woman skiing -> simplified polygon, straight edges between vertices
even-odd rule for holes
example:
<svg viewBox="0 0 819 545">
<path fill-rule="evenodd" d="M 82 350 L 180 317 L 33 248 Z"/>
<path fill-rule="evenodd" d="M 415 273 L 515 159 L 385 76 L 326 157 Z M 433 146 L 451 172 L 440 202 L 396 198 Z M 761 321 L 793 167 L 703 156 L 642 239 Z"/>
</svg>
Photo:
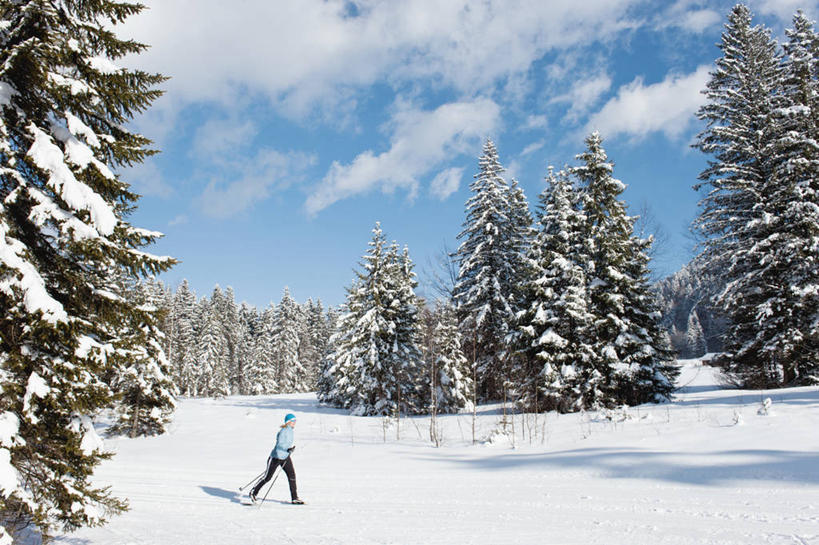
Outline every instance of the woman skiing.
<svg viewBox="0 0 819 545">
<path fill-rule="evenodd" d="M 305 503 L 298 497 L 295 472 L 291 456 L 290 456 L 295 448 L 294 443 L 294 429 L 296 422 L 296 418 L 294 414 L 290 413 L 285 416 L 283 424 L 277 435 L 276 443 L 268 459 L 266 472 L 263 477 L 252 490 L 249 495 L 251 501 L 255 503 L 257 500 L 257 495 L 261 489 L 272 477 L 276 469 L 281 465 L 288 478 L 291 496 L 291 503 L 300 505 Z"/>
</svg>

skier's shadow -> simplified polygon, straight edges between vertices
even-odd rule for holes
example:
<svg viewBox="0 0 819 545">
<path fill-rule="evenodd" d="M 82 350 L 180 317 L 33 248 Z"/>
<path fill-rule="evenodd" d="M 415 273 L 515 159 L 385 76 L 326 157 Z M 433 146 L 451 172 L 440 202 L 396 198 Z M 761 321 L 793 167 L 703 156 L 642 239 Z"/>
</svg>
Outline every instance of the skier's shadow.
<svg viewBox="0 0 819 545">
<path fill-rule="evenodd" d="M 241 499 L 242 495 L 235 491 L 218 488 L 207 486 L 200 486 L 201 489 L 207 494 L 211 496 L 227 499 L 234 503 L 242 503 Z"/>
</svg>

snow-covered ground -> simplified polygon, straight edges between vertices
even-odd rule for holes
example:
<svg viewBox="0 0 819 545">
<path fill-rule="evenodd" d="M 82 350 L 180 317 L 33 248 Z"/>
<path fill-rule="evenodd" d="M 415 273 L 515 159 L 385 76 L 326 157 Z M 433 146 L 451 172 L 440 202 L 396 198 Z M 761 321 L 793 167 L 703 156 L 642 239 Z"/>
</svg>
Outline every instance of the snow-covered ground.
<svg viewBox="0 0 819 545">
<path fill-rule="evenodd" d="M 98 482 L 111 484 L 118 495 L 129 498 L 131 510 L 100 528 L 86 529 L 58 538 L 56 543 L 84 545 L 189 544 L 297 544 L 302 545 L 453 544 L 629 544 L 774 544 L 819 545 L 819 388 L 799 388 L 766 392 L 722 389 L 712 368 L 687 360 L 679 383 L 682 387 L 673 404 L 634 407 L 626 413 L 516 416 L 513 436 L 495 434 L 501 417 L 499 407 L 481 407 L 476 428 L 480 444 L 472 445 L 472 414 L 440 417 L 442 447 L 436 448 L 429 442 L 429 418 L 414 418 L 400 422 L 400 440 L 393 425 L 386 432 L 381 418 L 348 416 L 345 412 L 318 407 L 313 395 L 181 400 L 170 434 L 154 438 L 106 440 L 106 446 L 117 455 L 98 469 Z M 291 506 L 285 477 L 279 478 L 262 507 L 242 505 L 238 488 L 262 471 L 274 436 L 286 412 L 297 413 L 295 464 L 303 506 Z M 765 397 L 773 401 L 767 415 L 757 414 Z"/>
</svg>

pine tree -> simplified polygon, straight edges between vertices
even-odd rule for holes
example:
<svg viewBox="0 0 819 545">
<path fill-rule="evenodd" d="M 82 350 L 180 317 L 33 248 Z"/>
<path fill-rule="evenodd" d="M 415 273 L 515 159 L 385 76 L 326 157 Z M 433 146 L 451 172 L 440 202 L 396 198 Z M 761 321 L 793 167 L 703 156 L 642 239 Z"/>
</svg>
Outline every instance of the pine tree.
<svg viewBox="0 0 819 545">
<path fill-rule="evenodd" d="M 316 345 L 316 329 L 318 325 L 316 321 L 316 305 L 310 297 L 306 302 L 298 307 L 299 316 L 297 333 L 298 337 L 298 346 L 299 348 L 297 357 L 303 366 L 305 371 L 305 383 L 314 386 L 318 375 L 318 366 L 323 355 Z M 318 320 L 323 320 L 322 311 L 318 316 Z"/>
<path fill-rule="evenodd" d="M 669 399 L 678 370 L 673 365 L 673 359 L 667 335 L 662 329 L 654 295 L 650 290 L 647 251 L 651 241 L 633 236 L 634 218 L 627 215 L 624 202 L 617 199 L 626 186 L 613 177 L 613 165 L 609 162 L 599 134 L 595 132 L 586 138 L 587 150 L 576 157 L 583 163 L 571 170 L 583 187 L 582 207 L 586 218 L 587 239 L 591 258 L 587 273 L 589 308 L 593 317 L 593 353 L 597 356 L 580 375 L 582 407 L 609 406 L 623 403 L 632 404 Z"/>
<path fill-rule="evenodd" d="M 769 99 L 779 107 L 773 110 L 764 138 L 767 144 L 763 154 L 764 177 L 757 181 L 755 189 L 758 201 L 754 209 L 755 218 L 740 234 L 748 238 L 732 258 L 731 282 L 720 296 L 732 320 L 727 343 L 727 356 L 722 360 L 733 379 L 744 386 L 765 388 L 799 384 L 819 383 L 819 325 L 814 318 L 819 312 L 819 296 L 815 288 L 819 282 L 819 162 L 816 144 L 819 140 L 818 119 L 819 82 L 817 71 L 819 48 L 812 22 L 799 12 L 794 18 L 794 28 L 787 31 L 788 41 L 785 45 L 784 73 L 781 95 Z"/>
<path fill-rule="evenodd" d="M 144 44 L 118 39 L 112 27 L 144 8 L 138 4 L 101 0 L 92 2 L 29 0 L 0 0 L 0 132 L 0 377 L 2 418 L 15 430 L 0 447 L 0 462 L 4 473 L 18 476 L 16 485 L 8 484 L 0 504 L 3 518 L 0 541 L 25 524 L 34 524 L 45 536 L 59 526 L 68 530 L 100 522 L 125 508 L 123 502 L 90 482 L 92 471 L 105 456 L 97 446 L 91 417 L 110 401 L 111 391 L 99 378 L 109 371 L 109 340 L 122 334 L 121 324 L 153 323 L 153 313 L 112 295 L 110 279 L 119 271 L 135 276 L 159 273 L 174 264 L 172 259 L 154 257 L 140 250 L 161 235 L 133 227 L 125 220 L 138 198 L 112 171 L 141 161 L 152 152 L 148 138 L 127 131 L 128 122 L 159 96 L 162 76 L 114 67 L 113 60 L 143 51 Z"/>
<path fill-rule="evenodd" d="M 254 308 L 243 302 L 239 307 L 238 314 L 239 328 L 239 336 L 237 348 L 237 355 L 236 374 L 234 378 L 238 394 L 247 396 L 250 392 L 250 386 L 251 382 L 250 371 L 251 362 L 254 356 L 253 350 L 261 327 L 261 317 Z"/>
<path fill-rule="evenodd" d="M 199 308 L 200 312 L 198 333 L 196 341 L 196 362 L 194 395 L 209 397 L 220 397 L 229 395 L 229 386 L 226 365 L 226 351 L 222 333 L 222 327 L 213 300 L 202 299 Z M 215 299 L 217 303 L 221 295 L 218 286 L 214 291 Z"/>
<path fill-rule="evenodd" d="M 246 367 L 247 390 L 250 395 L 278 394 L 280 386 L 276 379 L 276 362 L 274 356 L 273 344 L 276 331 L 276 308 L 272 302 L 267 309 L 263 312 L 258 326 L 259 330 L 252 348 L 252 355 Z"/>
<path fill-rule="evenodd" d="M 271 349 L 276 372 L 276 382 L 279 387 L 279 391 L 287 393 L 305 391 L 309 389 L 306 371 L 298 358 L 299 352 L 299 337 L 298 333 L 300 317 L 297 304 L 290 295 L 289 290 L 286 286 L 282 298 L 276 309 L 274 320 L 274 331 Z"/>
<path fill-rule="evenodd" d="M 196 295 L 189 287 L 187 280 L 183 280 L 177 288 L 170 313 L 173 317 L 170 334 L 171 338 L 168 343 L 173 380 L 181 394 L 189 396 L 195 395 L 196 371 L 196 362 L 195 341 L 197 333 L 196 327 L 198 315 Z"/>
<path fill-rule="evenodd" d="M 439 304 L 434 314 L 435 327 L 432 338 L 432 370 L 433 382 L 431 395 L 434 396 L 435 412 L 440 413 L 455 413 L 462 409 L 471 407 L 474 393 L 470 365 L 461 348 L 461 339 L 455 309 L 449 304 Z"/>
<path fill-rule="evenodd" d="M 238 356 L 238 346 L 242 333 L 239 320 L 238 309 L 235 300 L 235 295 L 232 287 L 228 286 L 223 294 L 215 302 L 215 307 L 222 330 L 222 334 L 225 350 L 225 359 L 223 364 L 228 378 L 229 392 L 235 393 L 239 391 L 239 384 L 241 372 Z"/>
<path fill-rule="evenodd" d="M 341 317 L 353 315 L 346 311 L 346 305 L 337 310 L 329 309 L 325 319 L 327 336 L 323 356 L 320 362 L 316 386 L 318 400 L 323 403 L 335 406 L 344 406 L 340 395 L 338 382 L 342 377 L 340 361 L 344 356 L 339 347 L 344 345 L 343 339 L 351 329 L 344 329 L 341 323 Z"/>
<path fill-rule="evenodd" d="M 327 371 L 327 381 L 334 385 L 331 391 L 323 397 L 359 414 L 394 415 L 403 410 L 418 410 L 418 393 L 415 383 L 420 367 L 420 349 L 418 344 L 417 302 L 414 292 L 415 283 L 411 260 L 406 250 L 399 257 L 396 243 L 387 248 L 380 225 L 376 224 L 371 241 L 352 286 L 348 290 L 346 312 L 340 319 L 339 330 L 341 334 L 334 339 L 335 351 L 330 357 L 332 364 Z"/>
<path fill-rule="evenodd" d="M 703 330 L 696 312 L 692 311 L 689 316 L 686 332 L 687 352 L 687 356 L 692 357 L 700 357 L 704 355 L 707 349 Z"/>
<path fill-rule="evenodd" d="M 364 297 L 359 297 L 360 291 L 359 281 L 354 280 L 351 286 L 347 288 L 346 302 L 341 308 L 334 334 L 329 339 L 328 354 L 322 362 L 322 369 L 317 388 L 319 400 L 324 403 L 341 408 L 350 408 L 355 395 L 357 384 L 355 362 L 359 352 L 353 350 L 353 338 L 359 318 L 363 316 L 363 310 Z"/>
<path fill-rule="evenodd" d="M 395 262 L 394 273 L 395 297 L 390 305 L 394 312 L 395 336 L 392 353 L 393 367 L 397 369 L 397 380 L 399 384 L 401 409 L 407 412 L 422 413 L 426 406 L 426 399 L 422 395 L 421 383 L 423 374 L 421 342 L 420 306 L 421 302 L 414 292 L 418 284 L 414 270 L 414 265 L 410 257 L 408 247 L 404 247 L 402 253 L 398 255 L 398 246 L 394 241 L 388 259 Z"/>
<path fill-rule="evenodd" d="M 765 353 L 766 339 L 758 331 L 769 314 L 784 311 L 776 297 L 761 283 L 760 259 L 771 251 L 761 247 L 771 243 L 768 224 L 782 219 L 771 203 L 777 168 L 771 157 L 779 154 L 772 149 L 777 139 L 776 112 L 785 104 L 783 67 L 777 45 L 763 26 L 752 26 L 752 16 L 747 7 L 740 4 L 729 15 L 720 47 L 724 55 L 717 61 L 706 91 L 707 102 L 699 111 L 698 116 L 707 122 L 706 128 L 699 136 L 695 147 L 712 156 L 695 189 L 709 186 L 709 191 L 701 202 L 701 210 L 694 226 L 706 237 L 701 259 L 710 274 L 721 275 L 721 283 L 727 287 L 717 298 L 717 304 L 724 309 L 731 322 L 726 333 L 724 356 L 718 360 L 748 385 L 780 384 L 782 380 L 774 352 Z"/>
<path fill-rule="evenodd" d="M 547 186 L 540 196 L 538 229 L 529 254 L 533 276 L 524 286 L 529 307 L 518 315 L 516 338 L 517 357 L 522 358 L 518 381 L 518 404 L 530 410 L 556 409 L 566 412 L 583 403 L 580 393 L 595 377 L 588 372 L 594 359 L 591 328 L 593 317 L 589 310 L 586 270 L 590 268 L 591 259 L 585 237 L 586 217 L 579 208 L 579 198 L 565 172 L 561 171 L 556 175 L 550 170 Z"/>
<path fill-rule="evenodd" d="M 502 397 L 509 378 L 509 359 L 505 340 L 517 310 L 521 268 L 524 262 L 525 235 L 521 235 L 523 220 L 522 192 L 511 188 L 502 177 L 503 168 L 500 164 L 497 151 L 492 141 L 486 141 L 479 163 L 479 171 L 470 187 L 473 193 L 466 205 L 467 214 L 463 231 L 457 236 L 462 242 L 457 252 L 459 272 L 454 295 L 467 354 L 474 356 L 479 391 L 482 399 L 497 399 Z"/>
</svg>

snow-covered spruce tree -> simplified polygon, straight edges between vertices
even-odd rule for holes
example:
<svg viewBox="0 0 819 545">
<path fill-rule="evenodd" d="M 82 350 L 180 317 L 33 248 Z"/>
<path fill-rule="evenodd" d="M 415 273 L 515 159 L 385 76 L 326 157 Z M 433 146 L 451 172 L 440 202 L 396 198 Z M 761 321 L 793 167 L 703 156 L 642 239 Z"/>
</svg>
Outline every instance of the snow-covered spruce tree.
<svg viewBox="0 0 819 545">
<path fill-rule="evenodd" d="M 530 266 L 534 273 L 524 287 L 528 308 L 518 314 L 514 343 L 517 357 L 523 360 L 519 368 L 517 401 L 524 409 L 537 411 L 550 410 L 570 411 L 582 406 L 583 391 L 594 390 L 601 375 L 595 373 L 592 364 L 594 359 L 592 327 L 593 317 L 590 312 L 586 272 L 591 266 L 585 216 L 579 207 L 579 197 L 565 171 L 555 174 L 551 169 L 547 178 L 548 185 L 539 197 L 537 232 L 529 252 Z"/>
<path fill-rule="evenodd" d="M 240 363 L 238 357 L 238 346 L 242 333 L 239 320 L 238 309 L 235 300 L 235 295 L 232 287 L 228 286 L 218 299 L 214 299 L 214 307 L 222 328 L 222 334 L 225 350 L 224 366 L 228 379 L 230 393 L 235 393 L 239 391 L 239 385 L 241 370 L 239 369 Z"/>
<path fill-rule="evenodd" d="M 300 316 L 297 333 L 298 337 L 298 352 L 297 357 L 304 368 L 307 382 L 311 387 L 315 386 L 320 358 L 314 345 L 314 337 L 313 332 L 315 324 L 315 305 L 311 297 L 306 302 L 298 307 Z"/>
<path fill-rule="evenodd" d="M 762 156 L 763 175 L 754 185 L 757 201 L 752 212 L 754 218 L 739 234 L 747 238 L 732 257 L 730 270 L 731 280 L 720 297 L 731 319 L 725 354 L 721 361 L 734 381 L 746 387 L 764 388 L 819 383 L 819 294 L 816 290 L 819 280 L 819 163 L 817 120 L 819 113 L 818 45 L 812 22 L 800 13 L 794 17 L 793 28 L 788 30 L 781 88 L 774 88 L 769 101 L 775 107 L 762 136 L 765 146 Z"/>
<path fill-rule="evenodd" d="M 261 317 L 254 307 L 252 307 L 246 303 L 242 303 L 239 307 L 238 312 L 239 329 L 240 333 L 237 348 L 237 356 L 236 375 L 234 378 L 236 385 L 236 392 L 240 395 L 248 395 L 250 392 L 250 363 L 254 356 L 253 350 L 261 327 Z"/>
<path fill-rule="evenodd" d="M 302 326 L 300 331 L 299 358 L 304 367 L 309 385 L 314 388 L 319 377 L 319 371 L 322 361 L 326 355 L 329 338 L 331 334 L 328 329 L 327 317 L 320 299 L 315 302 L 310 298 L 302 308 L 303 315 Z"/>
<path fill-rule="evenodd" d="M 326 332 L 326 340 L 324 344 L 324 355 L 319 363 L 316 384 L 317 396 L 320 402 L 335 406 L 341 406 L 342 402 L 337 398 L 338 390 L 337 381 L 340 377 L 339 369 L 336 358 L 341 356 L 336 347 L 340 344 L 339 340 L 344 336 L 344 332 L 350 330 L 342 330 L 339 326 L 339 309 L 330 308 L 325 316 Z M 342 311 L 347 307 L 341 307 Z M 343 312 L 342 315 L 350 315 Z"/>
<path fill-rule="evenodd" d="M 335 355 L 334 342 L 334 336 L 331 336 L 328 345 L 328 352 L 325 356 L 319 363 L 318 371 L 315 388 L 317 393 L 317 398 L 319 402 L 333 406 L 340 406 L 341 403 L 334 395 L 336 384 L 336 379 L 334 371 L 335 361 L 333 357 Z"/>
<path fill-rule="evenodd" d="M 285 393 L 306 391 L 311 387 L 304 368 L 298 358 L 299 350 L 299 327 L 300 315 L 297 303 L 290 296 L 289 290 L 286 286 L 281 301 L 276 307 L 274 319 L 274 331 L 271 348 L 276 371 L 276 381 L 279 387 L 279 391 Z"/>
<path fill-rule="evenodd" d="M 525 234 L 521 234 L 523 193 L 509 186 L 502 176 L 503 168 L 500 164 L 497 151 L 492 141 L 486 141 L 479 163 L 479 171 L 470 187 L 473 194 L 466 203 L 466 218 L 463 231 L 457 236 L 462 242 L 457 252 L 459 271 L 454 296 L 467 357 L 475 360 L 478 391 L 481 399 L 502 399 L 509 376 L 509 359 L 505 340 L 517 309 L 520 277 L 525 261 Z"/>
<path fill-rule="evenodd" d="M 592 330 L 594 361 L 578 375 L 579 398 L 578 408 L 624 404 L 632 405 L 669 399 L 678 370 L 673 364 L 673 357 L 666 332 L 662 329 L 654 295 L 650 289 L 647 250 L 652 240 L 639 238 L 633 235 L 634 218 L 627 215 L 625 205 L 618 198 L 625 188 L 624 184 L 613 177 L 613 165 L 608 160 L 599 134 L 594 132 L 586 140 L 587 150 L 576 158 L 583 163 L 570 171 L 581 183 L 583 212 L 586 218 L 586 240 L 590 241 L 589 250 L 591 261 L 587 275 L 589 309 L 593 317 Z"/>
<path fill-rule="evenodd" d="M 153 324 L 153 313 L 112 296 L 111 275 L 118 270 L 137 275 L 162 272 L 173 264 L 173 259 L 155 257 L 139 251 L 160 235 L 131 226 L 126 219 L 138 198 L 113 172 L 119 167 L 142 161 L 150 152 L 148 138 L 127 131 L 128 121 L 161 94 L 155 88 L 164 77 L 115 67 L 113 60 L 144 50 L 143 44 L 119 39 L 111 27 L 143 8 L 137 4 L 99 0 L 95 2 L 30 0 L 1 0 L 0 5 L 0 254 L 0 412 L 5 432 L 0 443 L 0 466 L 5 477 L 0 509 L 0 540 L 5 542 L 21 525 L 34 524 L 45 536 L 60 527 L 66 530 L 99 523 L 124 508 L 124 503 L 89 481 L 94 468 L 106 455 L 98 447 L 90 417 L 110 401 L 111 391 L 98 378 L 108 370 L 109 340 L 119 332 L 124 319 Z"/>
<path fill-rule="evenodd" d="M 472 374 L 469 362 L 463 352 L 461 345 L 461 339 L 455 309 L 449 303 L 438 304 L 433 315 L 435 324 L 432 336 L 432 385 L 431 395 L 434 396 L 435 412 L 440 413 L 455 413 L 462 409 L 471 407 L 474 393 L 473 388 Z"/>
<path fill-rule="evenodd" d="M 172 370 L 172 377 L 180 394 L 187 396 L 195 395 L 196 371 L 196 341 L 199 314 L 196 295 L 189 287 L 187 280 L 183 280 L 175 293 L 170 313 L 170 329 L 168 333 L 170 340 L 167 344 L 171 348 L 168 352 Z"/>
<path fill-rule="evenodd" d="M 247 385 L 247 393 L 253 395 L 275 394 L 279 392 L 279 385 L 276 380 L 276 363 L 274 358 L 273 343 L 276 330 L 276 311 L 275 306 L 272 302 L 262 314 L 258 326 L 259 330 L 255 338 L 250 359 L 245 367 L 245 374 Z"/>
<path fill-rule="evenodd" d="M 360 292 L 360 282 L 356 278 L 347 289 L 346 303 L 342 305 L 336 328 L 328 343 L 328 353 L 322 362 L 320 375 L 317 386 L 318 398 L 322 403 L 342 408 L 350 408 L 356 392 L 357 378 L 355 363 L 359 352 L 352 350 L 352 337 L 356 333 L 355 328 L 359 320 L 363 315 L 363 305 L 366 299 L 358 296 Z"/>
<path fill-rule="evenodd" d="M 717 298 L 717 305 L 725 310 L 731 322 L 726 333 L 724 353 L 718 361 L 737 374 L 750 373 L 738 381 L 760 385 L 781 383 L 778 364 L 770 358 L 772 353 L 763 354 L 765 342 L 757 333 L 769 316 L 760 313 L 770 294 L 759 293 L 764 286 L 756 284 L 761 278 L 750 279 L 760 270 L 758 243 L 766 240 L 767 223 L 780 220 L 771 214 L 770 200 L 775 164 L 769 156 L 778 131 L 774 125 L 775 113 L 785 104 L 783 66 L 777 45 L 766 28 L 752 25 L 752 17 L 748 8 L 740 3 L 730 13 L 719 45 L 724 56 L 717 60 L 705 93 L 707 100 L 697 115 L 707 123 L 694 146 L 712 157 L 694 189 L 709 188 L 700 204 L 701 210 L 693 226 L 704 236 L 703 250 L 700 259 L 708 273 L 718 276 L 726 288 Z"/>
<path fill-rule="evenodd" d="M 196 363 L 195 376 L 195 387 L 192 395 L 207 397 L 222 397 L 230 394 L 226 364 L 226 350 L 222 332 L 222 327 L 213 300 L 218 300 L 221 295 L 218 286 L 214 291 L 215 298 L 211 300 L 203 298 L 199 305 L 199 324 L 195 347 L 195 359 Z"/>
<path fill-rule="evenodd" d="M 687 355 L 694 357 L 702 357 L 707 351 L 704 332 L 696 312 L 690 312 L 686 332 Z"/>
<path fill-rule="evenodd" d="M 406 245 L 399 256 L 397 243 L 393 242 L 390 254 L 390 258 L 395 260 L 394 276 L 395 296 L 391 306 L 394 310 L 395 336 L 393 348 L 393 365 L 401 371 L 397 374 L 401 383 L 399 389 L 401 410 L 418 414 L 425 412 L 427 398 L 422 398 L 420 385 L 423 379 L 423 357 L 421 347 L 420 307 L 422 302 L 415 293 L 418 283 L 408 248 Z"/>
<path fill-rule="evenodd" d="M 108 357 L 116 364 L 110 385 L 115 394 L 115 408 L 119 419 L 108 429 L 109 433 L 122 433 L 132 437 L 162 434 L 175 408 L 176 389 L 169 375 L 170 366 L 163 349 L 164 335 L 156 324 L 135 322 L 125 325 L 122 337 L 113 341 L 114 346 L 123 347 Z M 161 302 L 152 297 L 151 286 L 145 283 L 134 285 L 129 283 L 124 285 L 120 296 L 130 300 L 132 304 L 149 311 L 156 309 Z"/>
<path fill-rule="evenodd" d="M 414 292 L 415 283 L 412 264 L 406 251 L 399 256 L 396 243 L 387 248 L 380 225 L 376 224 L 369 246 L 352 287 L 348 289 L 346 308 L 347 312 L 340 320 L 340 331 L 344 332 L 335 341 L 336 348 L 332 358 L 334 363 L 329 372 L 335 384 L 334 390 L 328 397 L 359 414 L 376 415 L 393 415 L 400 411 L 417 410 L 419 402 L 415 383 L 420 366 L 420 349 L 418 345 L 417 303 Z"/>
</svg>

